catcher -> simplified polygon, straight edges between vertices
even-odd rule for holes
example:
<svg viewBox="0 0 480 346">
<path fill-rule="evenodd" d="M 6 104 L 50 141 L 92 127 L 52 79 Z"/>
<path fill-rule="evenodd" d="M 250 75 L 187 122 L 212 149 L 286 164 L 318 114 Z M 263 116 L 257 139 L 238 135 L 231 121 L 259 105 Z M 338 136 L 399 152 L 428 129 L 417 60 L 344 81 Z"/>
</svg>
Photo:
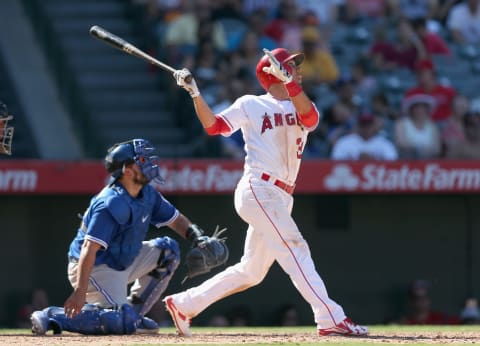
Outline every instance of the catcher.
<svg viewBox="0 0 480 346">
<path fill-rule="evenodd" d="M 73 292 L 64 303 L 64 307 L 49 307 L 31 314 L 32 332 L 41 336 L 51 329 L 56 335 L 63 330 L 85 334 L 108 334 L 155 333 L 158 329 L 158 323 L 144 316 L 165 290 L 180 261 L 179 245 L 175 240 L 166 236 L 144 241 L 150 225 L 157 227 L 167 226 L 192 243 L 191 253 L 187 256 L 188 276 L 198 275 L 226 262 L 228 258 L 228 250 L 223 239 L 218 239 L 218 231 L 211 237 L 203 235 L 203 231 L 180 212 L 148 183 L 162 181 L 157 163 L 158 157 L 151 155 L 154 149 L 150 143 L 143 139 L 134 139 L 129 141 L 116 144 L 109 149 L 105 159 L 106 170 L 111 174 L 110 181 L 90 202 L 68 252 L 68 277 L 73 287 Z M 133 283 L 128 296 L 127 291 L 129 283 Z"/>
<path fill-rule="evenodd" d="M 14 131 L 14 127 L 8 126 L 8 121 L 12 120 L 14 116 L 9 115 L 7 106 L 2 102 L 0 100 L 0 154 L 4 154 L 11 155 L 11 147 L 13 136 Z"/>
</svg>

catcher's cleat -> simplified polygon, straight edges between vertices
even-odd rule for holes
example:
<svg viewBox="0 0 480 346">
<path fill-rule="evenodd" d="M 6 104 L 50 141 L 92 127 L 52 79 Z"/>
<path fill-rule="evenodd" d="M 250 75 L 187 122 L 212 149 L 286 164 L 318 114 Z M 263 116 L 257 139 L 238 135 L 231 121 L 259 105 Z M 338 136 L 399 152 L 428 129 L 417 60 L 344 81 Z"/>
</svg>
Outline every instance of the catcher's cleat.
<svg viewBox="0 0 480 346">
<path fill-rule="evenodd" d="M 32 325 L 32 333 L 36 335 L 45 335 L 49 328 L 50 323 L 50 319 L 47 313 L 43 310 L 39 311 L 37 311 L 33 312 L 30 318 Z"/>
<path fill-rule="evenodd" d="M 167 296 L 163 301 L 165 304 L 167 310 L 170 314 L 179 335 L 185 337 L 191 337 L 192 335 L 190 329 L 190 319 L 186 315 L 179 311 L 173 302 L 173 298 L 171 296 Z"/>
<path fill-rule="evenodd" d="M 151 319 L 146 317 L 142 317 L 137 324 L 136 334 L 154 334 L 158 333 L 159 329 L 159 325 L 155 321 Z"/>
<path fill-rule="evenodd" d="M 320 336 L 338 335 L 349 336 L 363 336 L 368 334 L 368 328 L 365 326 L 361 326 L 356 324 L 352 322 L 350 318 L 346 318 L 335 326 L 330 328 L 321 329 L 317 329 Z"/>
</svg>

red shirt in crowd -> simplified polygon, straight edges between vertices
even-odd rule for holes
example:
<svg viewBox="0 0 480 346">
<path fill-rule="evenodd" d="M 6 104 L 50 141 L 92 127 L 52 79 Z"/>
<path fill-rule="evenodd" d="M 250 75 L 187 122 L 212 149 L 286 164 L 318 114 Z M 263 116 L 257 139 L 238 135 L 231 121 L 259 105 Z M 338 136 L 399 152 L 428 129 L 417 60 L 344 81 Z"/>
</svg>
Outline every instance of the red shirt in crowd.
<svg viewBox="0 0 480 346">
<path fill-rule="evenodd" d="M 433 33 L 427 33 L 422 37 L 422 41 L 428 54 L 433 55 L 437 54 L 444 55 L 449 55 L 452 53 L 451 52 L 446 43 L 442 38 L 437 35 Z"/>
<path fill-rule="evenodd" d="M 431 96 L 435 98 L 436 105 L 435 109 L 432 114 L 432 120 L 437 121 L 441 121 L 445 120 L 450 117 L 452 112 L 451 107 L 454 98 L 457 92 L 453 88 L 437 84 L 434 89 L 429 91 L 425 90 L 418 86 L 412 88 L 407 91 L 405 97 L 418 94 L 426 94 Z"/>
<path fill-rule="evenodd" d="M 396 66 L 408 68 L 413 70 L 415 66 L 417 59 L 417 51 L 414 46 L 409 47 L 405 49 L 401 49 L 393 44 L 384 41 L 380 41 L 373 44 L 370 51 L 371 55 L 378 55 L 382 56 L 383 60 L 386 62 L 394 63 Z"/>
</svg>

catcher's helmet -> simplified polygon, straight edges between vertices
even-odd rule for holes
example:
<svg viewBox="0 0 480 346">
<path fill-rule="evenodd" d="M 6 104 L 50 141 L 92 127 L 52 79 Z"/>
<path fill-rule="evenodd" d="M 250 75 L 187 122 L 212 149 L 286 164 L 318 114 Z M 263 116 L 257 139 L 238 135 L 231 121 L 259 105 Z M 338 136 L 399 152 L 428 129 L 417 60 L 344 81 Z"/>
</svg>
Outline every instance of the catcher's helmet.
<svg viewBox="0 0 480 346">
<path fill-rule="evenodd" d="M 135 139 L 115 144 L 109 149 L 105 158 L 105 165 L 106 169 L 112 176 L 115 179 L 122 175 L 125 165 L 136 163 L 148 181 L 154 180 L 157 182 L 163 182 L 163 179 L 161 178 L 158 163 L 158 156 L 149 155 L 154 151 L 154 147 L 146 140 L 142 139 Z"/>
<path fill-rule="evenodd" d="M 2 102 L 0 100 L 0 154 L 6 154 L 11 155 L 11 147 L 13 136 L 14 131 L 14 127 L 8 125 L 9 120 L 13 119 L 13 116 L 9 115 L 7 106 Z"/>
<path fill-rule="evenodd" d="M 273 83 L 282 83 L 279 79 L 270 74 L 263 71 L 263 67 L 267 67 L 270 66 L 270 62 L 266 54 L 259 61 L 256 67 L 256 74 L 257 78 L 264 89 L 267 91 Z M 271 51 L 271 52 L 280 63 L 283 64 L 291 60 L 294 60 L 296 66 L 298 66 L 303 62 L 304 58 L 304 53 L 298 53 L 292 54 L 283 48 L 277 48 Z"/>
</svg>

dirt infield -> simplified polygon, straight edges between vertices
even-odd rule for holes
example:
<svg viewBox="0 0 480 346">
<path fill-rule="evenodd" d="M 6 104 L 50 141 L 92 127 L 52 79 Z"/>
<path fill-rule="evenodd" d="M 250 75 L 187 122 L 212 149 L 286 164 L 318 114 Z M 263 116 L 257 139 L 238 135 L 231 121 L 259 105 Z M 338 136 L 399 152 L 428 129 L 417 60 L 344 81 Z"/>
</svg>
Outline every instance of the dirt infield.
<svg viewBox="0 0 480 346">
<path fill-rule="evenodd" d="M 319 343 L 333 344 L 343 342 L 347 344 L 356 341 L 363 343 L 400 344 L 480 344 L 480 326 L 478 332 L 436 332 L 394 333 L 372 333 L 367 337 L 318 337 L 314 332 L 310 333 L 301 332 L 275 333 L 253 332 L 249 333 L 233 332 L 211 332 L 194 333 L 193 338 L 181 338 L 174 334 L 168 333 L 162 333 L 154 335 L 106 336 L 83 336 L 76 334 L 66 333 L 59 335 L 34 336 L 27 334 L 6 334 L 0 335 L 0 345 L 47 345 L 51 346 L 60 345 L 90 345 L 94 346 L 103 345 L 159 345 L 172 344 L 185 345 L 206 344 L 219 345 L 240 344 L 244 345 L 253 344 L 289 344 L 300 345 L 304 343 Z"/>
</svg>

